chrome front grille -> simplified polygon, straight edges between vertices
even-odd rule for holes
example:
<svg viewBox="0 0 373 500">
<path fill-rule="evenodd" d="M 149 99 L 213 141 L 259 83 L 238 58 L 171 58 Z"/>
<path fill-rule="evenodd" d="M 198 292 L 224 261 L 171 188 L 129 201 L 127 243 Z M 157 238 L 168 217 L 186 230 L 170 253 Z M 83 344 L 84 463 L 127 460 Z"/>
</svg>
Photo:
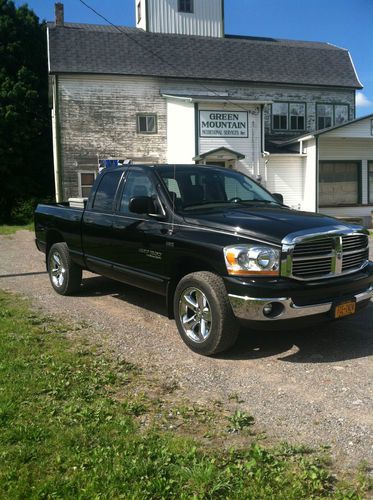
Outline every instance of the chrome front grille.
<svg viewBox="0 0 373 500">
<path fill-rule="evenodd" d="M 369 249 L 368 236 L 361 232 L 350 232 L 344 231 L 329 231 L 324 234 L 320 233 L 298 236 L 294 232 L 294 243 L 291 242 L 291 235 L 285 239 L 283 247 L 283 255 L 281 269 L 282 276 L 283 275 L 302 280 L 308 280 L 333 277 L 354 272 L 362 268 L 368 263 L 369 255 Z"/>
</svg>

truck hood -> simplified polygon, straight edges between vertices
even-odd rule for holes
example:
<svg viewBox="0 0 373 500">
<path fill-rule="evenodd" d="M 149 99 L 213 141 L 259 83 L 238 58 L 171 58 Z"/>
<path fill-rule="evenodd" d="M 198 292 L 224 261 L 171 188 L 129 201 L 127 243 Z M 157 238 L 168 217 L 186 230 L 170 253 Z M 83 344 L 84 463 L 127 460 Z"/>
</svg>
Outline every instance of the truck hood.
<svg viewBox="0 0 373 500">
<path fill-rule="evenodd" d="M 330 226 L 337 226 L 342 229 L 345 228 L 352 228 L 356 229 L 357 227 L 346 224 L 334 218 L 323 215 L 289 209 L 285 207 L 262 206 L 246 207 L 241 206 L 229 209 L 225 208 L 220 210 L 209 210 L 188 216 L 184 216 L 185 222 L 192 225 L 198 225 L 224 231 L 233 232 L 237 235 L 252 236 L 254 240 L 259 239 L 279 244 L 285 236 L 291 233 L 303 230 L 314 230 L 318 228 Z"/>
</svg>

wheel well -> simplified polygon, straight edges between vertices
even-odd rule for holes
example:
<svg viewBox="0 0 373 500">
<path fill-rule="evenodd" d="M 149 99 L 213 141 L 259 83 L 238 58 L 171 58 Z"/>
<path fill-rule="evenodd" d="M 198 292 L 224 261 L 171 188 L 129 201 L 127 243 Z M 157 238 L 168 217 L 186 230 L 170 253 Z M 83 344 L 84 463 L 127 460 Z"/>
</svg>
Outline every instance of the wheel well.
<svg viewBox="0 0 373 500">
<path fill-rule="evenodd" d="M 56 243 L 63 242 L 64 242 L 64 239 L 62 235 L 58 231 L 54 230 L 51 230 L 47 232 L 46 243 L 46 262 L 48 261 L 48 257 L 49 251 L 52 245 Z"/>
<path fill-rule="evenodd" d="M 201 271 L 208 271 L 213 273 L 217 273 L 217 270 L 210 264 L 202 260 L 194 258 L 184 258 L 176 263 L 175 266 L 176 273 L 172 280 L 169 282 L 167 290 L 167 310 L 169 319 L 174 319 L 173 305 L 174 295 L 177 286 L 181 279 L 185 276 L 191 273 Z"/>
</svg>

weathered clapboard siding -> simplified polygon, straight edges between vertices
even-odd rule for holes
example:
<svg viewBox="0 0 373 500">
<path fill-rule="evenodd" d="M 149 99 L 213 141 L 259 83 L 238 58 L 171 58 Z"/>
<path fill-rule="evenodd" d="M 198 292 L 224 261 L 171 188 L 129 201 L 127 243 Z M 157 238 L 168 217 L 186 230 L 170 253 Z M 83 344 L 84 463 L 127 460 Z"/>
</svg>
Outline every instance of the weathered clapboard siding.
<svg viewBox="0 0 373 500">
<path fill-rule="evenodd" d="M 178 152 L 167 142 L 176 140 L 177 133 L 167 122 L 167 100 L 160 95 L 161 89 L 167 87 L 179 88 L 191 93 L 196 92 L 227 92 L 229 97 L 240 97 L 247 100 L 272 101 L 282 100 L 293 101 L 306 101 L 308 110 L 307 121 L 311 131 L 315 121 L 315 102 L 345 102 L 351 105 L 350 112 L 354 114 L 354 91 L 346 90 L 306 88 L 298 87 L 212 82 L 165 78 L 93 75 L 58 75 L 58 96 L 61 170 L 62 174 L 63 198 L 78 196 L 78 170 L 96 170 L 99 158 L 130 158 L 138 163 L 165 162 L 171 159 L 176 162 Z M 249 114 L 249 127 L 254 120 L 254 129 L 246 144 L 242 144 L 238 147 L 223 141 L 218 145 L 214 142 L 214 146 L 201 142 L 201 152 L 225 145 L 246 155 L 241 164 L 246 172 L 259 173 L 264 177 L 264 162 L 261 155 L 260 132 L 259 120 Z M 157 113 L 158 129 L 156 134 L 137 134 L 136 113 Z M 192 140 L 190 136 L 194 131 L 188 133 L 188 152 L 177 162 L 192 161 Z M 213 109 L 228 109 L 232 104 L 214 103 Z M 265 122 L 268 134 L 270 125 L 269 110 L 267 105 Z M 192 111 L 189 106 L 188 117 L 191 124 Z M 206 108 L 207 103 L 199 103 L 200 108 Z"/>
<path fill-rule="evenodd" d="M 342 89 L 326 87 L 318 87 L 294 86 L 279 84 L 274 85 L 264 84 L 254 84 L 226 83 L 199 81 L 192 82 L 185 80 L 169 80 L 168 88 L 172 84 L 172 88 L 181 90 L 185 90 L 185 94 L 191 93 L 196 90 L 213 95 L 213 92 L 222 93 L 226 92 L 228 94 L 227 99 L 232 98 L 239 98 L 255 101 L 292 102 L 306 102 L 306 131 L 314 131 L 316 128 L 316 103 L 343 104 L 349 105 L 349 120 L 355 119 L 355 91 L 352 89 Z M 280 136 L 284 134 L 287 136 L 291 135 L 298 136 L 300 131 L 290 132 L 272 131 L 271 118 L 271 104 L 265 105 L 265 128 L 266 134 Z M 238 104 L 238 109 L 242 105 Z"/>
<path fill-rule="evenodd" d="M 304 209 L 304 169 L 305 157 L 298 155 L 283 155 L 270 155 L 266 169 L 266 186 L 269 191 L 282 194 L 284 198 L 284 203 L 295 209 Z"/>
<path fill-rule="evenodd" d="M 61 76 L 59 78 L 59 93 L 60 137 L 64 198 L 78 195 L 78 171 L 84 163 L 86 169 L 90 164 L 92 169 L 97 168 L 98 159 L 115 158 L 130 158 L 139 163 L 166 162 L 167 135 L 166 124 L 166 103 L 159 93 L 159 84 L 156 79 L 141 79 L 128 77 L 78 76 Z M 157 113 L 157 134 L 137 134 L 136 113 Z"/>
</svg>

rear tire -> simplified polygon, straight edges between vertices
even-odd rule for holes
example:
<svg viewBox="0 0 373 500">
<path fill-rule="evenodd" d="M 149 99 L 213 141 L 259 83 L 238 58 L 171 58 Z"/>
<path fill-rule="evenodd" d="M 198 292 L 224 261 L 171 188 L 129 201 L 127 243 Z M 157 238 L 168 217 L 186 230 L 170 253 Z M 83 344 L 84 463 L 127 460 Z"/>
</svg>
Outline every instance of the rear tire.
<svg viewBox="0 0 373 500">
<path fill-rule="evenodd" d="M 174 299 L 174 316 L 181 338 L 193 351 L 207 356 L 216 354 L 225 351 L 235 343 L 239 332 L 239 324 L 234 316 L 222 278 L 211 272 L 204 271 L 189 274 L 182 278 L 176 288 Z"/>
<path fill-rule="evenodd" d="M 48 254 L 47 268 L 52 286 L 56 292 L 62 295 L 69 295 L 77 291 L 81 285 L 82 273 L 81 267 L 74 263 L 71 259 L 69 251 L 66 243 L 62 242 L 60 243 L 56 243 L 52 245 Z"/>
</svg>

